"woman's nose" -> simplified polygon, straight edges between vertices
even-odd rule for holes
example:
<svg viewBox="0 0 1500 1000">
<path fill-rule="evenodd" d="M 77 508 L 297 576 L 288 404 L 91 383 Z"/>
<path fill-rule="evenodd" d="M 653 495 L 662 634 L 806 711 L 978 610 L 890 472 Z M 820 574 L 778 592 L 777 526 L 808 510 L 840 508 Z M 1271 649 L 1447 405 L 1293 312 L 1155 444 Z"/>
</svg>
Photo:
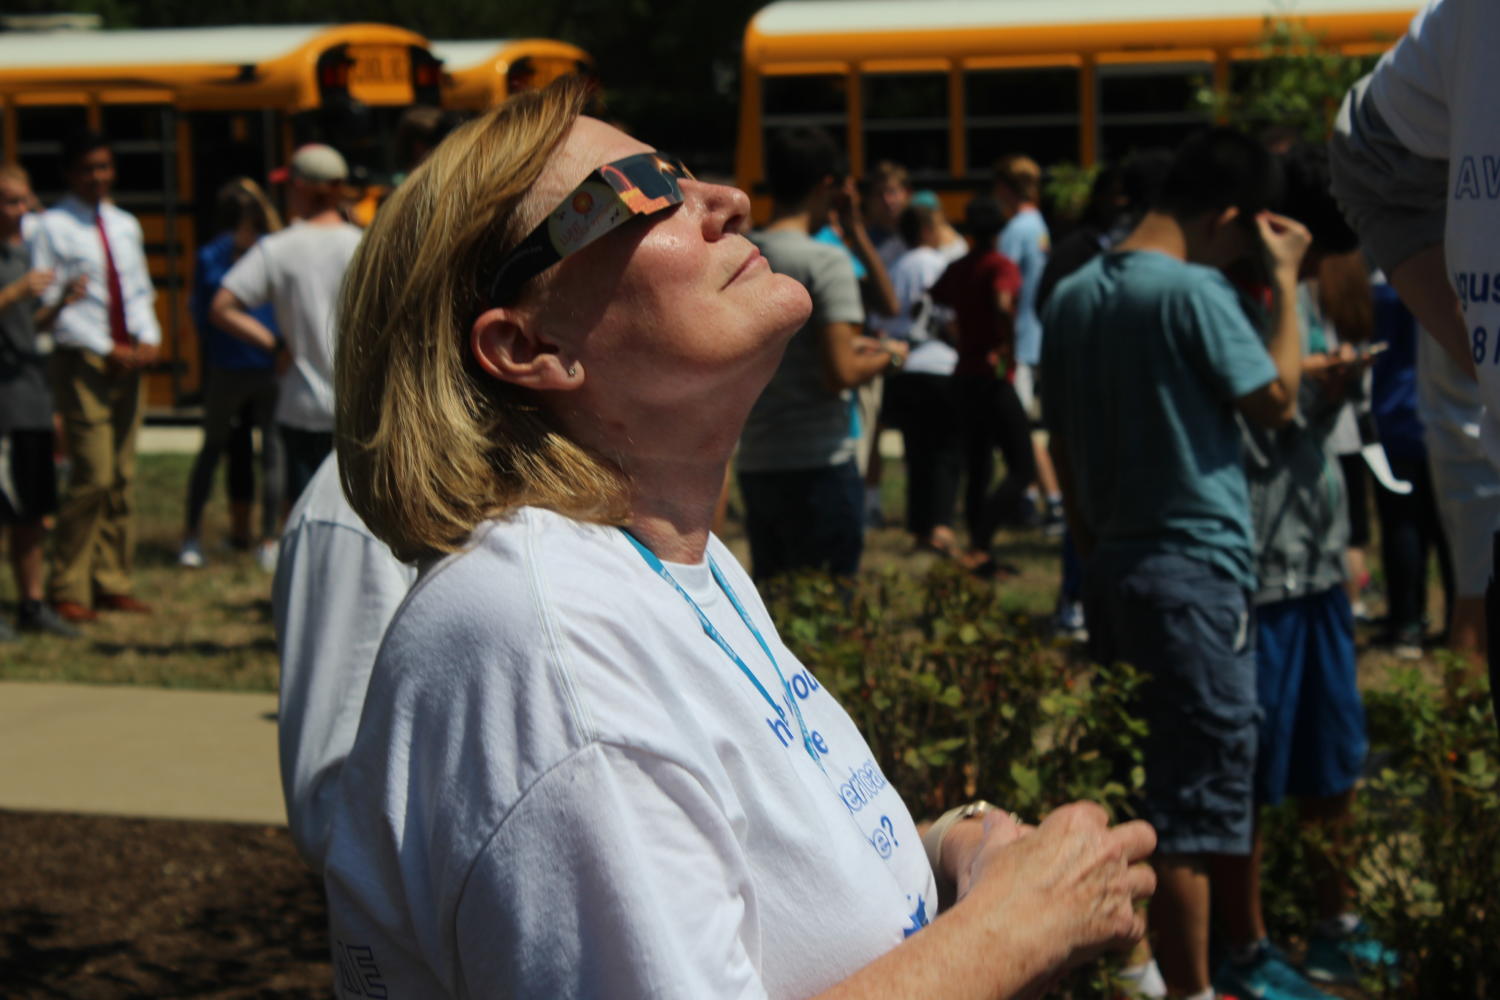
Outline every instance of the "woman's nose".
<svg viewBox="0 0 1500 1000">
<path fill-rule="evenodd" d="M 690 181 L 699 186 L 704 209 L 703 214 L 704 235 L 707 240 L 716 240 L 727 234 L 742 232 L 749 224 L 751 206 L 749 198 L 744 192 L 733 186 Z"/>
</svg>

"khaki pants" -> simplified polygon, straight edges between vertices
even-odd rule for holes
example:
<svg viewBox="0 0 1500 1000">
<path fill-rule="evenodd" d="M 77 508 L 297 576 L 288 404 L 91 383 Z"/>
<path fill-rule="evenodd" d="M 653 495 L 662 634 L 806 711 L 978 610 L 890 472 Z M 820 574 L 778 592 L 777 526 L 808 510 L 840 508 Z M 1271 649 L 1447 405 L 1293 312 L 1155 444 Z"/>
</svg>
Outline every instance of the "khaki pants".
<svg viewBox="0 0 1500 1000">
<path fill-rule="evenodd" d="M 54 538 L 54 562 L 49 588 L 50 600 L 92 605 L 95 593 L 123 595 L 131 593 L 130 573 L 135 540 L 132 499 L 136 444 L 144 413 L 145 385 L 140 373 L 110 371 L 104 357 L 85 350 L 58 348 L 53 359 L 53 389 L 71 462 L 68 482 L 58 514 Z"/>
</svg>

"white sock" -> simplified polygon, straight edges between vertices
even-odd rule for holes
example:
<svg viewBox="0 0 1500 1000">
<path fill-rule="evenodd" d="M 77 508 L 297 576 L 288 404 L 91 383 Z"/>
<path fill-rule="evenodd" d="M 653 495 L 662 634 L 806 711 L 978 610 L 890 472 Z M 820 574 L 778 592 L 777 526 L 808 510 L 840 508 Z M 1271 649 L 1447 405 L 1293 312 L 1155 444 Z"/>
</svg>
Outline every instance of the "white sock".
<svg viewBox="0 0 1500 1000">
<path fill-rule="evenodd" d="M 1125 988 L 1128 996 L 1154 999 L 1167 997 L 1166 985 L 1155 960 L 1153 959 L 1145 963 L 1122 970 L 1120 977 L 1125 983 Z"/>
<path fill-rule="evenodd" d="M 1315 926 L 1316 931 L 1323 937 L 1340 938 L 1349 936 L 1356 930 L 1361 923 L 1361 919 L 1357 913 L 1347 912 L 1335 917 L 1319 920 Z"/>
</svg>

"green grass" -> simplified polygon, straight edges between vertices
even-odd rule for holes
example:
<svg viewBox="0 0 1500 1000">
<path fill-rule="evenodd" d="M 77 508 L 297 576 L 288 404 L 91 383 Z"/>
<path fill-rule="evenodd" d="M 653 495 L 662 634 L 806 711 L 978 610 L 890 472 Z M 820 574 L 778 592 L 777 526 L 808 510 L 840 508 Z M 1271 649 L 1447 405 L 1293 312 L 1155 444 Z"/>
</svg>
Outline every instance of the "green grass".
<svg viewBox="0 0 1500 1000">
<path fill-rule="evenodd" d="M 132 684 L 205 689 L 275 691 L 277 666 L 270 610 L 270 577 L 258 569 L 251 554 L 235 552 L 222 545 L 227 534 L 226 505 L 221 491 L 215 493 L 206 512 L 203 536 L 208 566 L 195 572 L 176 566 L 191 455 L 159 454 L 142 456 L 137 491 L 139 534 L 135 573 L 136 595 L 156 607 L 152 616 L 107 614 L 85 628 L 85 638 L 73 640 L 26 636 L 21 642 L 0 646 L 0 679 Z M 1029 532 L 1003 532 L 996 541 L 999 557 L 1022 570 L 1019 576 L 999 583 L 1004 611 L 1028 619 L 1035 630 L 1043 631 L 1055 604 L 1060 571 L 1057 541 Z M 922 572 L 939 557 L 916 550 L 909 535 L 899 527 L 904 508 L 902 463 L 888 459 L 881 489 L 887 525 L 869 531 L 864 562 L 865 571 Z M 1386 651 L 1366 646 L 1361 652 L 1360 671 L 1366 685 L 1378 682 L 1395 662 Z M 734 504 L 724 539 L 743 561 L 749 556 Z M 9 572 L 0 573 L 0 601 L 10 615 L 16 594 Z M 1435 612 L 1441 608 L 1440 595 L 1430 603 Z"/>
<path fill-rule="evenodd" d="M 221 492 L 216 492 L 205 516 L 204 537 L 208 566 L 195 572 L 175 565 L 182 528 L 186 483 L 192 455 L 142 455 L 136 491 L 139 533 L 134 576 L 136 596 L 155 607 L 153 616 L 104 613 L 97 622 L 85 626 L 82 640 L 27 636 L 20 642 L 0 646 L 0 679 L 142 684 L 167 687 L 275 691 L 277 664 L 270 613 L 270 577 L 258 568 L 252 555 L 219 547 L 227 535 L 226 503 Z M 17 594 L 9 572 L 0 581 L 0 596 L 9 615 Z"/>
</svg>

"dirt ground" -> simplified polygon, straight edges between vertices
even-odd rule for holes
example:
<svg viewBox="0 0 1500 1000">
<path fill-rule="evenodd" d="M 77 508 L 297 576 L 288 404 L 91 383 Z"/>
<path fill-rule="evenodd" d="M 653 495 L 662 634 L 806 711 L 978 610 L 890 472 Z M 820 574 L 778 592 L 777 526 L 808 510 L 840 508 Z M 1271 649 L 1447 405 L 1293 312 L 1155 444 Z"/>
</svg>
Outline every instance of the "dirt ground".
<svg viewBox="0 0 1500 1000">
<path fill-rule="evenodd" d="M 233 824 L 160 821 L 0 811 L 0 994 L 9 1000 L 125 1000 L 129 998 L 212 998 L 216 1000 L 309 1000 L 332 995 L 321 884 L 296 854 L 285 828 Z"/>
</svg>

